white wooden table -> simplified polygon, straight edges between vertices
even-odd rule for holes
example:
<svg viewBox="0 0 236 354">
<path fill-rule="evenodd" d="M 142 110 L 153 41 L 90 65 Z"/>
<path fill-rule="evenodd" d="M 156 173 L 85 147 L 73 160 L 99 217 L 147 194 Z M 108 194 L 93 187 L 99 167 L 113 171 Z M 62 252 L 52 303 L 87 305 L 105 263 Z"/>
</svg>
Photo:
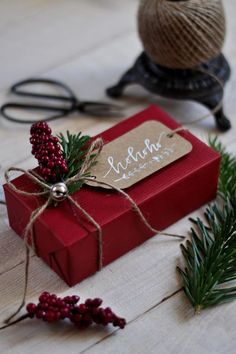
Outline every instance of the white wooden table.
<svg viewBox="0 0 236 354">
<path fill-rule="evenodd" d="M 108 266 L 100 272 L 70 289 L 37 257 L 32 256 L 28 300 L 33 302 L 42 291 L 47 290 L 61 295 L 78 293 L 82 298 L 99 296 L 103 298 L 105 305 L 110 306 L 118 313 L 126 317 L 128 324 L 125 330 L 103 329 L 93 328 L 82 333 L 69 325 L 48 325 L 40 321 L 27 321 L 0 332 L 0 353 L 7 353 L 97 353 L 161 353 L 236 353 L 236 302 L 203 312 L 198 316 L 194 316 L 193 311 L 182 292 L 172 295 L 180 286 L 180 280 L 177 275 L 175 269 L 181 258 L 179 243 L 161 236 L 157 236 Z M 0 0 L 0 105 L 8 99 L 7 88 L 17 80 L 33 76 L 49 77 L 64 81 L 85 99 L 106 99 L 104 89 L 115 82 L 134 60 L 141 48 L 137 35 L 135 18 L 138 0 Z M 4 319 L 18 304 L 22 291 L 24 249 L 22 241 L 9 229 L 5 205 L 0 207 L 0 318 Z M 9 123 L 1 119 L 0 126 L 0 177 L 2 183 L 4 170 L 11 165 L 27 168 L 33 167 L 35 163 L 30 154 L 28 139 L 28 127 Z M 235 98 L 236 90 L 236 53 L 235 44 L 236 22 L 236 0 L 224 0 L 228 21 L 228 35 L 224 51 L 231 63 L 233 72 L 225 94 L 225 110 L 234 125 L 229 132 L 221 135 L 221 139 L 232 152 L 236 153 L 236 102 Z M 157 103 L 179 121 L 184 122 L 198 117 L 207 111 L 201 106 L 193 103 L 171 101 L 152 96 L 140 88 L 134 87 L 127 90 L 131 98 L 124 99 L 128 107 L 125 111 L 124 118 L 144 108 L 150 103 Z M 75 132 L 82 131 L 91 135 L 102 131 L 118 122 L 122 118 L 110 118 L 98 119 L 75 114 L 74 116 L 56 121 L 52 125 L 54 132 L 70 130 Z M 200 124 L 194 125 L 191 129 L 197 136 L 206 141 L 208 134 L 215 133 L 213 118 L 210 118 Z M 187 217 L 169 228 L 173 232 L 186 233 L 190 226 Z M 201 211 L 196 211 L 193 215 L 201 214 Z"/>
</svg>

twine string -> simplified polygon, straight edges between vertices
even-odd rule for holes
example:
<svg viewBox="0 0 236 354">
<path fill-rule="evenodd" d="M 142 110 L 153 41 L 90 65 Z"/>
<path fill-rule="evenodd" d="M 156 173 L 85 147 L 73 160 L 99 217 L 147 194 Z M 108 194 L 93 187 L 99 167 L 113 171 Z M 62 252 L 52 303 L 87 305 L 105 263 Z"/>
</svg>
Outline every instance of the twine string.
<svg viewBox="0 0 236 354">
<path fill-rule="evenodd" d="M 12 314 L 6 319 L 5 318 L 5 323 L 9 323 L 21 310 L 24 307 L 27 294 L 28 286 L 29 271 L 30 259 L 30 251 L 29 242 L 27 239 L 28 235 L 30 235 L 30 239 L 33 251 L 36 255 L 35 234 L 34 236 L 33 226 L 35 222 L 43 212 L 44 212 L 51 202 L 51 197 L 49 194 L 49 197 L 44 204 L 31 213 L 30 219 L 24 231 L 23 238 L 23 240 L 25 244 L 25 250 L 26 254 L 25 259 L 25 268 L 24 285 L 24 289 L 21 303 L 20 304 L 16 311 Z"/>
<path fill-rule="evenodd" d="M 127 199 L 132 206 L 134 211 L 138 214 L 143 223 L 148 229 L 154 233 L 159 234 L 160 234 L 171 237 L 176 237 L 181 239 L 185 239 L 185 236 L 180 235 L 176 234 L 168 233 L 160 231 L 152 227 L 150 223 L 149 223 L 147 219 L 144 215 L 141 210 L 138 206 L 136 202 L 130 197 L 131 196 L 122 190 L 123 189 L 118 188 L 111 184 L 92 178 L 86 178 L 85 181 L 88 181 L 97 184 L 101 186 L 106 186 L 116 191 L 120 194 L 126 199 Z"/>
<path fill-rule="evenodd" d="M 102 237 L 102 231 L 101 227 L 94 219 L 89 213 L 87 213 L 85 209 L 81 207 L 81 205 L 75 201 L 72 197 L 69 196 L 68 199 L 75 207 L 81 211 L 90 223 L 94 225 L 97 230 L 98 236 L 98 268 L 100 271 L 103 267 L 103 254 Z"/>
<path fill-rule="evenodd" d="M 30 265 L 30 249 L 28 245 L 28 244 L 25 243 L 25 263 L 24 282 L 24 288 L 21 302 L 16 311 L 12 313 L 9 317 L 4 320 L 5 325 L 1 327 L 0 328 L 0 329 L 5 328 L 11 325 L 12 322 L 11 321 L 21 310 L 25 305 L 25 304 L 28 288 L 29 269 Z"/>
<path fill-rule="evenodd" d="M 194 124 L 202 121 L 205 120 L 210 117 L 216 113 L 221 109 L 223 105 L 224 95 L 224 85 L 223 83 L 217 76 L 210 72 L 206 70 L 199 68 L 195 70 L 197 71 L 206 74 L 215 80 L 219 85 L 221 92 L 221 98 L 220 100 L 213 109 L 210 110 L 209 113 L 205 114 L 202 116 L 190 122 L 187 122 L 185 123 L 181 126 L 173 130 L 169 133 L 166 135 L 170 138 L 174 136 L 174 134 L 187 130 L 188 130 L 188 126 L 190 126 Z"/>
<path fill-rule="evenodd" d="M 92 167 L 96 161 L 97 158 L 100 154 L 102 150 L 104 144 L 102 138 L 98 138 L 94 141 L 93 141 L 85 157 L 85 159 L 80 170 L 79 175 L 81 176 L 89 172 L 90 167 Z M 73 176 L 71 179 L 67 180 L 67 185 L 68 185 L 72 182 L 73 184 Z"/>
<path fill-rule="evenodd" d="M 174 69 L 186 69 L 193 68 L 217 56 L 221 50 L 225 39 L 225 17 L 222 0 L 209 0 L 205 1 L 201 0 L 175 1 L 165 0 L 140 0 L 138 15 L 138 27 L 139 35 L 146 53 L 157 64 Z"/>
<path fill-rule="evenodd" d="M 21 168 L 13 167 L 9 167 L 5 172 L 5 178 L 6 182 L 11 189 L 19 194 L 23 195 L 24 196 L 40 196 L 47 195 L 49 190 L 50 190 L 50 186 L 34 175 L 32 174 L 31 170 L 26 170 Z M 18 189 L 10 180 L 10 176 L 9 173 L 11 172 L 22 172 L 22 173 L 27 175 L 29 178 L 30 179 L 38 185 L 45 189 L 44 191 L 38 192 L 29 192 L 22 190 Z"/>
<path fill-rule="evenodd" d="M 33 238 L 34 232 L 32 236 L 32 229 L 35 222 L 43 213 L 46 210 L 50 204 L 52 200 L 52 199 L 49 193 L 49 196 L 45 203 L 34 211 L 31 214 L 29 222 L 26 227 L 24 231 L 23 237 L 23 241 L 26 243 L 28 243 L 27 238 L 28 235 L 31 235 L 32 245 L 33 246 L 35 243 L 34 236 Z M 36 248 L 34 247 L 32 247 L 34 251 L 36 254 Z"/>
</svg>

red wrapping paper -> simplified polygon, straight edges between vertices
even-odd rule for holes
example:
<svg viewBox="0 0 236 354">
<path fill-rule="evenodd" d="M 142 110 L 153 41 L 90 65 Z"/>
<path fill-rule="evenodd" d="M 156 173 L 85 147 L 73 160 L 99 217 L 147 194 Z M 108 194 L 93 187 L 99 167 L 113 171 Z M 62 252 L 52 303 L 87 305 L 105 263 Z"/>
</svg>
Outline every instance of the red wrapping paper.
<svg viewBox="0 0 236 354">
<path fill-rule="evenodd" d="M 126 191 L 136 202 L 152 226 L 157 229 L 162 230 L 204 204 L 212 200 L 216 195 L 220 161 L 220 155 L 214 151 L 187 131 L 180 133 L 183 137 L 191 142 L 193 146 L 192 152 L 168 166 L 130 187 Z M 35 239 L 38 255 L 70 286 L 74 285 L 98 270 L 98 250 L 97 231 L 67 200 L 55 207 L 50 205 L 34 224 Z M 74 194 L 73 198 L 101 225 L 103 234 L 103 265 L 106 265 L 142 243 L 153 235 L 142 222 L 137 214 L 133 211 L 129 202 L 115 191 L 85 186 L 81 190 Z M 43 198 L 26 197 L 14 192 L 9 186 L 4 185 L 10 226 L 21 237 L 30 217 L 31 212 L 44 202 Z M 122 122 L 100 134 L 106 144 L 148 120 L 158 120 L 173 130 L 180 126 L 165 113 L 154 105 L 144 111 Z M 39 188 L 23 174 L 12 182 L 17 188 L 32 192 Z"/>
</svg>

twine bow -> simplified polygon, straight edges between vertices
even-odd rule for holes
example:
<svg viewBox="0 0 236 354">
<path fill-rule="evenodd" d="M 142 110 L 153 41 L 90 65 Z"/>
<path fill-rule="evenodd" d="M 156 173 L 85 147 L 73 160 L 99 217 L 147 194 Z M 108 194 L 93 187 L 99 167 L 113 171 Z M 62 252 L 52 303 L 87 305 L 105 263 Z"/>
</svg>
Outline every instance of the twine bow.
<svg viewBox="0 0 236 354">
<path fill-rule="evenodd" d="M 35 222 L 43 213 L 53 201 L 53 200 L 59 202 L 66 199 L 76 208 L 80 211 L 91 224 L 95 226 L 98 236 L 98 268 L 100 271 L 103 267 L 103 256 L 102 233 L 101 227 L 87 211 L 69 195 L 68 188 L 75 183 L 80 181 L 82 184 L 88 181 L 97 185 L 108 187 L 116 191 L 129 201 L 133 209 L 139 216 L 148 229 L 154 233 L 183 239 L 185 237 L 180 235 L 160 232 L 151 226 L 136 203 L 127 193 L 111 184 L 99 181 L 95 178 L 89 176 L 89 172 L 92 166 L 96 161 L 103 147 L 103 139 L 99 138 L 92 142 L 79 172 L 75 175 L 67 179 L 62 183 L 64 194 L 59 196 L 59 198 L 55 198 L 54 191 L 57 184 L 50 186 L 35 172 L 31 170 L 25 170 L 20 168 L 10 167 L 5 173 L 5 178 L 8 185 L 12 190 L 21 195 L 30 197 L 34 196 L 38 197 L 43 196 L 47 198 L 45 203 L 31 213 L 30 219 L 24 231 L 23 236 L 26 251 L 25 272 L 25 278 L 24 291 L 22 301 L 18 308 L 5 322 L 10 324 L 11 319 L 17 315 L 25 304 L 28 285 L 29 263 L 29 259 L 30 247 L 28 241 L 28 237 L 30 234 L 30 242 L 34 251 L 36 252 L 35 238 L 34 237 L 33 226 Z M 10 180 L 9 174 L 13 171 L 21 172 L 26 175 L 34 182 L 44 190 L 37 192 L 27 192 L 17 188 Z"/>
</svg>

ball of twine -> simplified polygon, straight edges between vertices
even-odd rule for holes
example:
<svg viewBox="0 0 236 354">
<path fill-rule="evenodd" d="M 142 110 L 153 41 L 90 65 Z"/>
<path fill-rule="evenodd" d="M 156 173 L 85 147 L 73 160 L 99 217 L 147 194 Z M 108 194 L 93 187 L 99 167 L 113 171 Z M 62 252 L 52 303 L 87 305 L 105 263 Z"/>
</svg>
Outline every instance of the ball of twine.
<svg viewBox="0 0 236 354">
<path fill-rule="evenodd" d="M 138 24 L 139 34 L 145 50 L 149 57 L 156 63 L 166 67 L 184 69 L 193 68 L 198 66 L 217 56 L 220 52 L 224 43 L 225 33 L 225 19 L 223 6 L 221 0 L 141 0 L 138 15 Z"/>
</svg>

